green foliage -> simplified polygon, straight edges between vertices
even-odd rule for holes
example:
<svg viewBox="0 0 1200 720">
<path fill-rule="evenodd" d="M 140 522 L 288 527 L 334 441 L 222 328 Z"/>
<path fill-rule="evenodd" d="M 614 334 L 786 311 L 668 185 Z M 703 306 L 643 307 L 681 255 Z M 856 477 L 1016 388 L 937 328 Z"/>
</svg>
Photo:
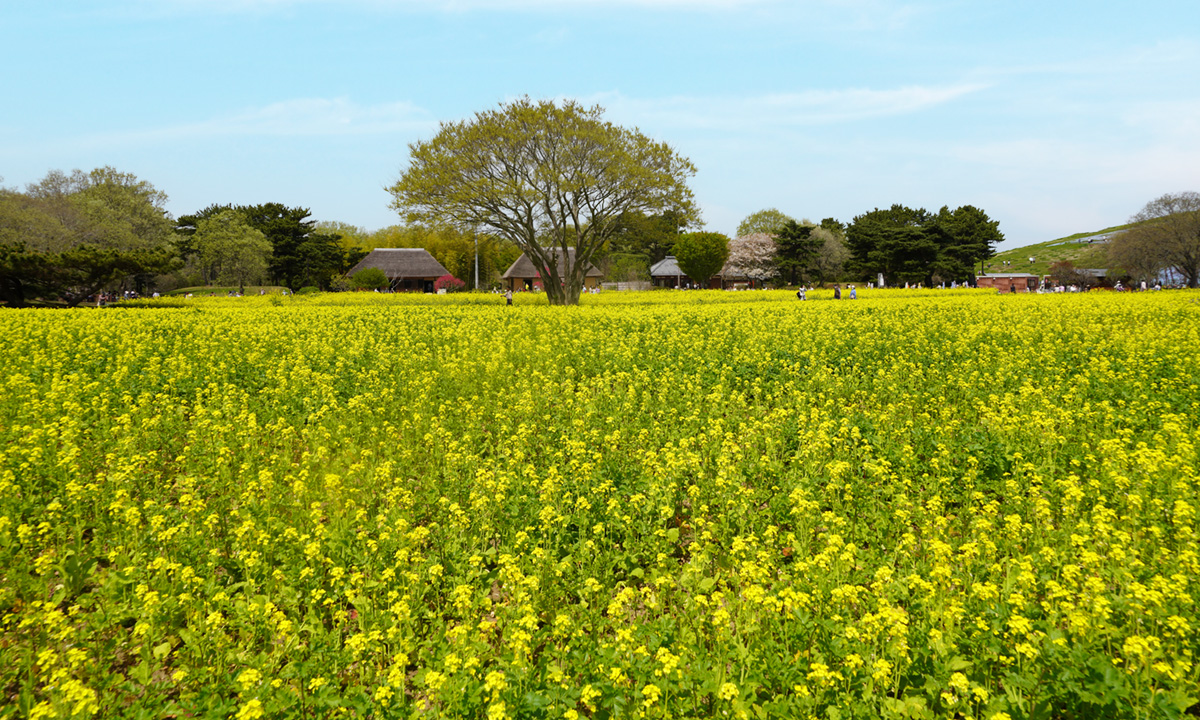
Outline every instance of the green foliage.
<svg viewBox="0 0 1200 720">
<path fill-rule="evenodd" d="M 800 224 L 789 218 L 775 231 L 777 271 L 780 277 L 786 279 L 787 285 L 794 285 L 812 271 L 821 244 L 813 235 L 814 226 Z"/>
<path fill-rule="evenodd" d="M 35 298 L 53 295 L 57 286 L 54 276 L 54 256 L 44 253 L 30 251 L 25 243 L 17 241 L 0 241 L 0 301 L 10 307 L 23 307 Z"/>
<path fill-rule="evenodd" d="M 259 283 L 266 276 L 272 251 L 271 245 L 263 234 L 249 225 L 240 214 L 231 210 L 225 210 L 199 222 L 193 240 L 206 281 L 241 286 Z"/>
<path fill-rule="evenodd" d="M 677 238 L 674 249 L 676 260 L 681 270 L 696 283 L 704 287 L 708 286 L 710 278 L 718 274 L 729 256 L 729 238 L 722 233 L 700 231 L 682 234 Z"/>
<path fill-rule="evenodd" d="M 345 249 L 357 248 L 366 249 L 371 234 L 366 228 L 339 221 L 317 221 L 314 225 L 314 230 L 323 234 L 338 237 L 340 245 Z"/>
<path fill-rule="evenodd" d="M 263 234 L 271 248 L 268 272 L 273 282 L 294 289 L 303 285 L 310 285 L 327 288 L 333 275 L 346 272 L 366 255 L 366 251 L 352 243 L 342 243 L 340 234 L 320 231 L 307 208 L 291 208 L 279 203 L 266 203 L 252 206 L 212 205 L 195 214 L 181 217 L 177 222 L 175 244 L 181 256 L 188 258 L 196 254 L 195 235 L 201 222 L 224 212 L 233 211 L 249 226 Z"/>
<path fill-rule="evenodd" d="M 911 282 L 932 284 L 936 281 L 966 280 L 974 274 L 977 263 L 993 254 L 995 244 L 1004 240 L 996 221 L 991 221 L 983 211 L 971 206 L 964 206 L 952 211 L 945 206 L 936 215 L 924 210 L 895 205 L 887 210 L 877 209 L 856 217 L 846 230 L 847 245 L 850 253 L 849 270 L 859 277 L 870 278 L 881 272 L 889 283 Z"/>
<path fill-rule="evenodd" d="M 930 282 L 935 276 L 945 280 L 964 280 L 975 274 L 980 261 L 992 256 L 996 245 L 1004 240 L 997 221 L 991 220 L 983 210 L 967 204 L 952 211 L 945 205 L 941 208 L 933 223 L 940 231 L 938 235 L 939 245 L 936 255 L 930 266 Z"/>
<path fill-rule="evenodd" d="M 210 294 L 223 295 L 242 289 L 236 286 L 221 286 L 199 285 L 174 289 L 163 294 L 165 296 L 176 296 L 191 293 L 195 295 L 206 295 Z M 280 286 L 258 285 L 260 286 L 245 286 L 245 293 L 257 295 L 261 292 L 267 294 L 282 294 L 289 291 L 286 287 Z"/>
<path fill-rule="evenodd" d="M 51 171 L 41 182 L 28 186 L 26 195 L 41 202 L 41 207 L 61 225 L 61 246 L 32 247 L 32 249 L 55 252 L 86 244 L 112 249 L 121 252 L 160 249 L 169 238 L 171 224 L 164 207 L 168 197 L 148 182 L 106 166 L 86 173 L 76 169 L 69 176 L 59 171 Z"/>
<path fill-rule="evenodd" d="M 796 224 L 796 220 L 775 208 L 768 208 L 750 214 L 739 223 L 735 233 L 737 237 L 758 233 L 762 233 L 774 236 L 778 235 L 789 223 Z M 803 224 L 809 224 L 806 220 Z"/>
<path fill-rule="evenodd" d="M 355 272 L 351 278 L 353 286 L 360 289 L 374 290 L 383 288 L 388 285 L 388 278 L 381 268 L 371 267 Z"/>
<path fill-rule="evenodd" d="M 617 227 L 609 241 L 607 248 L 613 255 L 641 256 L 645 258 L 647 267 L 673 254 L 673 246 L 678 234 L 688 226 L 689 220 L 676 211 L 668 211 L 658 214 L 648 214 L 640 212 L 623 212 L 617 221 Z"/>
<path fill-rule="evenodd" d="M 69 305 L 76 305 L 111 283 L 128 280 L 137 281 L 174 267 L 174 256 L 168 243 L 170 222 L 163 207 L 167 196 L 134 176 L 105 166 L 87 173 L 77 170 L 70 175 L 54 170 L 24 193 L 0 190 L 0 289 L 7 304 L 21 306 L 39 297 L 45 300 L 61 299 Z"/>
<path fill-rule="evenodd" d="M 831 217 L 823 219 L 820 223 L 820 227 L 824 229 L 839 235 L 844 235 L 846 227 L 844 224 L 834 218 Z"/>
<path fill-rule="evenodd" d="M 814 228 L 811 235 L 811 240 L 820 245 L 809 269 L 812 279 L 819 283 L 841 278 L 850 255 L 844 240 L 844 233 L 839 229 L 840 225 L 827 225 L 823 223 L 820 227 Z"/>
<path fill-rule="evenodd" d="M 509 240 L 527 254 L 541 275 L 551 304 L 577 304 L 588 266 L 619 229 L 623 214 L 675 212 L 685 225 L 698 214 L 686 180 L 695 173 L 695 167 L 666 144 L 604 120 L 602 107 L 586 108 L 575 102 L 532 101 L 527 96 L 459 122 L 443 122 L 434 138 L 410 144 L 410 164 L 399 181 L 389 188 L 393 196 L 393 206 L 411 223 L 434 225 L 445 223 L 464 231 L 485 229 Z M 561 278 L 557 258 L 565 259 Z"/>
<path fill-rule="evenodd" d="M 601 265 L 604 275 L 604 280 L 612 282 L 622 282 L 645 281 L 650 279 L 649 271 L 651 263 L 646 255 L 631 253 L 614 253 L 609 254 Z"/>
</svg>

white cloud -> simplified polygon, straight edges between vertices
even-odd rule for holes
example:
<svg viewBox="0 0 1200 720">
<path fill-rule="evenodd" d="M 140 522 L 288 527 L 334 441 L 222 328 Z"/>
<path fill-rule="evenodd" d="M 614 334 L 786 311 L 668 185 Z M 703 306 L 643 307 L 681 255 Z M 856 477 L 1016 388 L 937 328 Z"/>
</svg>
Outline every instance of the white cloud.
<svg viewBox="0 0 1200 720">
<path fill-rule="evenodd" d="M 738 132 L 759 131 L 772 128 L 824 125 L 915 113 L 946 103 L 989 87 L 982 84 L 957 84 L 945 86 L 912 86 L 886 90 L 852 89 L 767 94 L 750 96 L 682 96 L 659 99 L 630 98 L 618 93 L 604 93 L 585 99 L 587 103 L 599 103 L 615 117 L 658 128 L 684 128 Z"/>
<path fill-rule="evenodd" d="M 55 145 L 71 144 L 90 149 L 180 142 L 198 139 L 224 137 L 320 137 L 353 136 L 425 132 L 437 127 L 437 122 L 428 111 L 409 103 L 399 102 L 371 105 L 359 105 L 345 98 L 302 98 L 279 102 L 194 122 L 124 132 L 87 135 L 68 141 L 56 140 Z"/>
</svg>

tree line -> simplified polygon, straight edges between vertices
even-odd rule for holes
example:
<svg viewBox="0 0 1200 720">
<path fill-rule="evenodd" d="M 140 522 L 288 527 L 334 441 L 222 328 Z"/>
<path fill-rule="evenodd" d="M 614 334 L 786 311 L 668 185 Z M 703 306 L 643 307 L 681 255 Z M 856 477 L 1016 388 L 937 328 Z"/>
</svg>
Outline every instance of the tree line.
<svg viewBox="0 0 1200 720">
<path fill-rule="evenodd" d="M 551 304 L 577 304 L 585 275 L 593 261 L 608 259 L 611 267 L 628 267 L 632 273 L 671 253 L 692 280 L 702 285 L 726 264 L 749 278 L 789 282 L 819 281 L 845 273 L 864 279 L 883 273 L 887 283 L 968 280 L 976 262 L 993 254 L 995 244 L 1003 239 L 997 223 L 972 206 L 932 213 L 898 206 L 859 215 L 846 227 L 831 219 L 818 225 L 796 221 L 771 208 L 748 220 L 735 242 L 718 233 L 682 231 L 701 226 L 699 210 L 687 182 L 697 169 L 669 145 L 605 120 L 600 106 L 585 107 L 574 101 L 536 101 L 523 97 L 459 121 L 442 123 L 434 137 L 409 144 L 410 164 L 391 188 L 392 206 L 411 222 L 444 223 L 463 229 L 486 229 L 521 249 L 537 268 Z"/>
<path fill-rule="evenodd" d="M 410 143 L 409 165 L 389 191 L 405 224 L 370 233 L 344 223 L 314 221 L 308 209 L 275 203 L 255 205 L 213 205 L 174 221 L 165 210 L 166 195 L 149 183 L 109 167 L 69 174 L 56 171 L 21 192 L 0 188 L 0 300 L 20 306 L 38 297 L 75 304 L 118 281 L 137 287 L 220 283 L 242 285 L 267 281 L 293 289 L 346 287 L 346 271 L 374 247 L 423 247 L 468 286 L 491 281 L 523 252 L 531 259 L 552 304 L 577 304 L 587 270 L 597 262 L 611 279 L 644 277 L 653 263 L 673 254 L 689 277 L 701 284 L 725 267 L 748 278 L 780 284 L 818 283 L 841 279 L 872 280 L 882 275 L 887 284 L 969 281 L 1003 238 L 997 222 L 973 205 L 935 211 L 898 205 L 862 213 L 845 225 L 830 217 L 818 223 L 794 219 L 773 208 L 750 215 L 739 227 L 737 240 L 712 232 L 687 232 L 703 225 L 688 181 L 697 168 L 667 144 L 605 120 L 600 106 L 585 107 L 574 101 L 533 101 L 526 96 L 458 122 L 444 122 L 432 139 Z M 1200 281 L 1200 194 L 1184 193 L 1154 200 L 1138 217 L 1144 221 L 1114 246 L 1115 256 L 1134 272 L 1147 275 L 1173 267 L 1194 288 Z"/>
<path fill-rule="evenodd" d="M 393 226 L 372 232 L 340 221 L 314 221 L 309 209 L 272 202 L 252 205 L 216 204 L 175 219 L 166 210 L 167 195 L 151 183 L 108 166 L 89 171 L 53 172 L 22 190 L 0 187 L 0 302 L 15 308 L 38 302 L 58 302 L 71 307 L 115 288 L 145 292 L 197 286 L 275 285 L 297 291 L 310 287 L 325 290 L 348 289 L 354 284 L 345 274 L 374 247 L 423 247 L 452 273 L 474 287 L 475 248 L 479 249 L 480 277 L 488 281 L 514 261 L 521 251 L 493 235 L 474 235 L 446 227 Z"/>
<path fill-rule="evenodd" d="M 438 223 L 432 214 L 421 218 L 426 224 L 395 225 L 372 232 L 342 222 L 313 220 L 309 209 L 271 202 L 253 205 L 215 204 L 174 220 L 165 209 L 166 194 L 132 174 L 105 167 L 86 172 L 52 172 L 23 191 L 0 189 L 0 297 L 8 306 L 23 306 L 38 298 L 76 305 L 115 283 L 136 291 L 218 285 L 242 287 L 267 283 L 288 288 L 348 289 L 354 282 L 345 275 L 371 248 L 418 247 L 426 249 L 469 288 L 475 288 L 476 262 L 481 285 L 494 281 L 526 248 L 496 233 Z M 695 208 L 671 203 L 656 212 L 637 206 L 623 207 L 608 217 L 538 228 L 533 240 L 538 247 L 573 246 L 582 238 L 591 241 L 592 258 L 610 279 L 646 279 L 651 265 L 675 253 L 688 275 L 702 283 L 729 262 L 738 273 L 765 282 L 796 284 L 883 273 L 898 280 L 959 277 L 999 236 L 994 223 L 973 207 L 933 214 L 899 207 L 860 215 L 848 227 L 829 217 L 818 224 L 792 218 L 773 208 L 749 215 L 739 226 L 736 243 L 719 233 L 686 231 L 699 223 Z M 607 225 L 601 234 L 591 227 L 598 221 Z"/>
<path fill-rule="evenodd" d="M 714 233 L 692 233 L 679 236 L 673 250 L 682 271 L 702 286 L 718 272 L 766 284 L 788 285 L 815 284 L 841 280 L 872 281 L 882 275 L 886 284 L 932 284 L 973 281 L 977 264 L 995 253 L 995 245 L 1004 239 L 997 223 L 976 207 L 943 208 L 936 213 L 895 204 L 887 210 L 876 209 L 857 216 L 847 226 L 832 217 L 818 223 L 796 219 L 772 207 L 752 214 L 739 223 L 735 239 Z"/>
<path fill-rule="evenodd" d="M 38 298 L 60 299 L 71 306 L 80 303 L 117 279 L 130 278 L 143 283 L 155 274 L 167 271 L 177 262 L 171 244 L 173 226 L 164 208 L 166 196 L 151 184 L 105 166 L 87 173 L 77 170 L 70 174 L 54 170 L 39 182 L 30 184 L 24 193 L 0 188 L 0 298 L 9 306 L 21 307 Z"/>
</svg>

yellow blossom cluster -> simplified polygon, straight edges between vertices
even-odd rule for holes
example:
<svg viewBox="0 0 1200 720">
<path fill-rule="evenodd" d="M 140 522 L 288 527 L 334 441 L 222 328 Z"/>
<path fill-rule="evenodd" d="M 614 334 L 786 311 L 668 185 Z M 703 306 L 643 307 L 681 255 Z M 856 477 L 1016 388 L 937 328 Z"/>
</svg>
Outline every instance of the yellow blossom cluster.
<svg viewBox="0 0 1200 720">
<path fill-rule="evenodd" d="M 1010 297 L 981 292 L 863 291 L 857 301 L 797 300 L 784 293 L 664 292 L 587 296 L 580 308 L 551 308 L 525 296 L 512 308 L 494 296 L 402 297 L 371 295 L 149 301 L 144 307 L 0 312 L 0 661 L 9 717 L 830 717 L 1021 718 L 1179 716 L 1200 697 L 1197 618 L 1200 378 L 1200 295 L 1194 292 Z"/>
</svg>

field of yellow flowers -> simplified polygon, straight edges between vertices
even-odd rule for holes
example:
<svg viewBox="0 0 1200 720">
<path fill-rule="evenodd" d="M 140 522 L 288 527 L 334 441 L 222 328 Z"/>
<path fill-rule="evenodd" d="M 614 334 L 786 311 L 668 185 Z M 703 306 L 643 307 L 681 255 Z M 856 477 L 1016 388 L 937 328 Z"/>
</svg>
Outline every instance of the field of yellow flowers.
<svg viewBox="0 0 1200 720">
<path fill-rule="evenodd" d="M 0 312 L 0 717 L 312 717 L 615 718 L 619 717 L 1022 718 L 1178 717 L 1200 699 L 1197 531 L 1200 293 L 1004 296 L 986 292 L 866 291 L 854 302 L 771 293 L 665 292 L 585 297 L 582 308 L 551 308 L 526 295 L 509 309 L 498 296 L 391 297 L 374 294 L 158 301 L 131 308 Z"/>
</svg>

